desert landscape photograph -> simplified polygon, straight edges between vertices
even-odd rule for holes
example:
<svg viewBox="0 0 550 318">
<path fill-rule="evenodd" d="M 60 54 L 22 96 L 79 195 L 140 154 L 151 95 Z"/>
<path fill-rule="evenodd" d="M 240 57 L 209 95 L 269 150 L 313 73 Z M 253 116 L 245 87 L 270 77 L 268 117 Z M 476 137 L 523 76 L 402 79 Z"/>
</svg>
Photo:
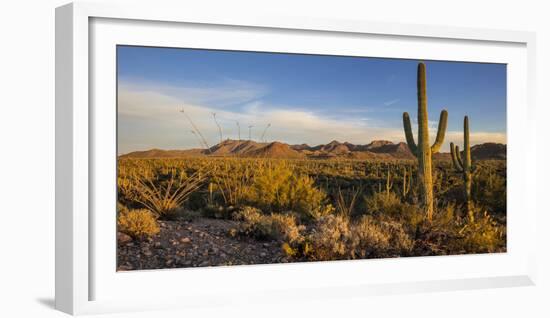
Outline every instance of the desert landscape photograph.
<svg viewBox="0 0 550 318">
<path fill-rule="evenodd" d="M 117 271 L 285 263 L 493 253 L 506 253 L 507 192 L 506 187 L 506 64 L 381 58 L 132 46 L 118 45 L 117 50 Z"/>
</svg>

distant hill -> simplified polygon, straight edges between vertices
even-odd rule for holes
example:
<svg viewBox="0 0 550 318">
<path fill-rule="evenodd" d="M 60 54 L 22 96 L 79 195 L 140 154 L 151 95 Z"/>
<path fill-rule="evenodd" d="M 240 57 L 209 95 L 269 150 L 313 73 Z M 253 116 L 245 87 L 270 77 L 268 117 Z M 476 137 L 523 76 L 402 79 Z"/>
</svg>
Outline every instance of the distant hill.
<svg viewBox="0 0 550 318">
<path fill-rule="evenodd" d="M 208 150 L 202 150 L 206 154 L 216 156 L 241 155 L 245 155 L 255 151 L 267 145 L 266 143 L 259 143 L 252 141 L 247 141 L 226 140 L 212 147 Z"/>
<path fill-rule="evenodd" d="M 491 159 L 496 159 L 505 160 L 507 157 L 507 148 L 505 144 L 495 143 L 483 143 L 485 144 L 476 145 L 471 148 L 471 153 L 472 159 L 476 160 Z"/>
<path fill-rule="evenodd" d="M 180 150 L 169 150 L 153 149 L 143 151 L 137 151 L 122 155 L 118 156 L 121 158 L 140 158 L 144 159 L 151 158 L 149 159 L 158 158 L 177 158 L 193 156 L 199 156 L 203 155 L 204 150 L 200 149 Z"/>
<path fill-rule="evenodd" d="M 262 143 L 251 141 L 226 140 L 208 149 L 170 150 L 153 149 L 145 151 L 138 151 L 119 156 L 123 158 L 175 158 L 201 156 L 224 157 L 256 157 L 290 159 L 304 158 L 319 159 L 344 158 L 364 160 L 381 159 L 379 160 L 400 159 L 414 160 L 415 158 L 405 142 L 395 143 L 383 140 L 376 140 L 364 145 L 357 145 L 346 142 L 342 143 L 334 140 L 327 144 L 318 145 L 313 147 L 306 144 L 290 145 L 280 142 Z M 473 160 L 488 159 L 506 159 L 506 145 L 493 143 L 486 143 L 471 147 Z M 435 153 L 433 159 L 446 160 L 451 160 L 449 153 Z"/>
<path fill-rule="evenodd" d="M 293 159 L 300 158 L 304 158 L 307 156 L 303 153 L 293 149 L 287 144 L 282 143 L 278 142 L 272 142 L 265 146 L 254 150 L 247 154 L 252 157 L 277 158 L 284 158 Z"/>
</svg>

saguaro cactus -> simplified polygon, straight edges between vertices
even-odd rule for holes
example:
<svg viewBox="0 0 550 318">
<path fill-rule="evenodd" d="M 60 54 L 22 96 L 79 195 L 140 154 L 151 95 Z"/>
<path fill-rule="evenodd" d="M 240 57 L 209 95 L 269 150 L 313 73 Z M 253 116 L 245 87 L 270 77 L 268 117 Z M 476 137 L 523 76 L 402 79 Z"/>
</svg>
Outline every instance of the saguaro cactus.
<svg viewBox="0 0 550 318">
<path fill-rule="evenodd" d="M 406 139 L 408 146 L 412 153 L 416 155 L 419 164 L 418 175 L 418 180 L 421 185 L 423 204 L 426 212 L 427 220 L 432 221 L 434 208 L 433 203 L 432 159 L 432 153 L 438 152 L 444 141 L 448 114 L 446 110 L 442 110 L 439 121 L 437 135 L 434 144 L 430 146 L 428 123 L 427 98 L 426 93 L 426 72 L 424 63 L 419 63 L 417 73 L 418 117 L 418 146 L 414 140 L 409 115 L 407 112 L 403 113 L 403 121 Z"/>
<path fill-rule="evenodd" d="M 450 145 L 453 165 L 456 171 L 463 174 L 464 184 L 464 190 L 467 214 L 471 223 L 474 220 L 473 209 L 471 201 L 471 190 L 472 176 L 473 168 L 471 162 L 471 158 L 469 136 L 469 121 L 468 116 L 464 116 L 464 150 L 461 159 L 461 154 L 458 146 L 451 142 Z"/>
</svg>

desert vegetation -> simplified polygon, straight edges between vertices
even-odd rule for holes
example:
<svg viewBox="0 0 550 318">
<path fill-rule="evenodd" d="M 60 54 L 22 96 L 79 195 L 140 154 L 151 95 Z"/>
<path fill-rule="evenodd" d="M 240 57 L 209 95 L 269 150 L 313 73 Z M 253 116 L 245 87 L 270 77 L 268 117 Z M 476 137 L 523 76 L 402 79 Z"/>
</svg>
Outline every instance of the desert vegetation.
<svg viewBox="0 0 550 318">
<path fill-rule="evenodd" d="M 417 177 L 418 167 L 413 160 L 378 161 L 372 162 L 350 160 L 340 161 L 333 160 L 233 158 L 184 158 L 180 159 L 120 159 L 118 170 L 119 231 L 132 237 L 132 249 L 144 244 L 148 246 L 157 239 L 159 230 L 156 223 L 188 227 L 205 219 L 224 225 L 221 234 L 236 242 L 252 241 L 260 245 L 269 241 L 271 251 L 275 249 L 276 261 L 301 261 L 499 252 L 505 251 L 506 245 L 506 166 L 503 160 L 485 160 L 478 162 L 471 175 L 472 183 L 470 204 L 466 199 L 462 174 L 456 172 L 450 160 L 434 161 L 433 185 L 434 205 L 431 219 L 427 218 L 421 195 L 423 188 Z M 255 261 L 222 259 L 208 265 L 249 264 Z M 172 257 L 166 256 L 149 267 L 146 261 L 141 268 L 171 267 L 162 262 Z M 183 266 L 185 257 L 179 257 L 183 263 L 171 262 L 171 266 Z M 181 245 L 181 240 L 187 237 L 174 239 Z"/>
<path fill-rule="evenodd" d="M 479 151 L 469 146 L 469 117 L 464 117 L 464 149 L 461 153 L 457 145 L 450 144 L 451 153 L 446 155 L 438 153 L 445 140 L 448 112 L 442 110 L 435 142 L 430 145 L 426 88 L 425 65 L 418 65 L 418 138 L 415 142 L 408 113 L 402 114 L 406 147 L 386 142 L 359 146 L 334 142 L 316 147 L 304 145 L 290 146 L 278 143 L 256 145 L 250 141 L 223 141 L 223 132 L 214 113 L 212 117 L 218 127 L 220 143 L 211 148 L 189 116 L 185 114 L 204 150 L 181 153 L 156 152 L 122 156 L 118 157 L 118 200 L 117 204 L 118 232 L 118 270 L 314 261 L 506 252 L 506 160 L 498 156 L 476 155 Z M 269 125 L 262 130 L 262 142 Z M 387 155 L 388 149 L 399 155 Z"/>
</svg>

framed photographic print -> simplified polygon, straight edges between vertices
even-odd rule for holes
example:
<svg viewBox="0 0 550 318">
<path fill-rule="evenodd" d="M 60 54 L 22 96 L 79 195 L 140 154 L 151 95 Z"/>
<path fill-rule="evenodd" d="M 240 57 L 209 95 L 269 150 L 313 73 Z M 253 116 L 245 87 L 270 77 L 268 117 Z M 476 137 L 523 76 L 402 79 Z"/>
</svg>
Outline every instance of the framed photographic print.
<svg viewBox="0 0 550 318">
<path fill-rule="evenodd" d="M 220 305 L 259 300 L 269 295 L 273 302 L 408 292 L 533 285 L 535 195 L 524 186 L 535 181 L 533 100 L 534 37 L 532 33 L 375 23 L 360 21 L 302 20 L 285 17 L 230 17 L 181 13 L 177 8 L 149 9 L 141 6 L 123 9 L 107 5 L 72 4 L 56 9 L 56 308 L 72 314 L 208 305 L 215 298 Z"/>
</svg>

